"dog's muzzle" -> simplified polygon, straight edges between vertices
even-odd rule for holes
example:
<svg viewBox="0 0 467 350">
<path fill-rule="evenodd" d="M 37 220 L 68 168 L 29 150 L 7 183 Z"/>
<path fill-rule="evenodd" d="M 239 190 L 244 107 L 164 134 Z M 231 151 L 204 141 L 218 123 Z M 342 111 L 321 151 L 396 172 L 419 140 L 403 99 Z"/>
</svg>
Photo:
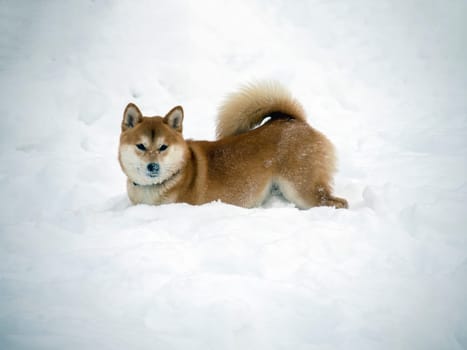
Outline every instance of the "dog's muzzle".
<svg viewBox="0 0 467 350">
<path fill-rule="evenodd" d="M 155 177 L 159 176 L 160 165 L 157 163 L 149 163 L 147 166 L 147 175 L 150 177 Z"/>
</svg>

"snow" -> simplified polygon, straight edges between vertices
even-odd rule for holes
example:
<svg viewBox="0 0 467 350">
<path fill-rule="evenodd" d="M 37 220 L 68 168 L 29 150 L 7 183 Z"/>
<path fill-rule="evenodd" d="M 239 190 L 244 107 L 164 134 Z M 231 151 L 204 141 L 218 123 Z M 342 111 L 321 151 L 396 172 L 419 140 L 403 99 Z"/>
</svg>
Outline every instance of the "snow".
<svg viewBox="0 0 467 350">
<path fill-rule="evenodd" d="M 467 4 L 464 0 L 442 1 L 363 0 L 353 1 L 189 1 L 3 1 L 0 10 L 0 110 L 3 119 L 0 134 L 0 349 L 467 349 L 467 98 Z M 204 205 L 131 206 L 125 194 L 125 179 L 116 160 L 122 111 L 129 101 L 137 103 L 145 114 L 163 114 L 180 103 L 185 109 L 184 133 L 187 138 L 214 139 L 216 109 L 226 94 L 247 81 L 266 78 L 282 81 L 303 104 L 311 123 L 333 140 L 339 154 L 339 171 L 335 180 L 335 194 L 348 198 L 350 210 L 327 208 L 299 210 L 277 198 L 256 209 L 242 209 L 217 202 Z"/>
</svg>

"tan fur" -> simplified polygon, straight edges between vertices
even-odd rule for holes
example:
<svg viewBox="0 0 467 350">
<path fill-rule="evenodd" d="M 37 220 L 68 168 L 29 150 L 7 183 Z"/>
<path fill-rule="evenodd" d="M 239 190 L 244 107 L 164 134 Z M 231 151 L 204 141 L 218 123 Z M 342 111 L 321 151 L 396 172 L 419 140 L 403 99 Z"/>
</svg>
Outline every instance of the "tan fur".
<svg viewBox="0 0 467 350">
<path fill-rule="evenodd" d="M 219 140 L 210 142 L 185 140 L 182 136 L 183 109 L 175 106 L 165 117 L 144 117 L 134 104 L 129 104 L 125 109 L 120 140 L 119 159 L 122 168 L 128 179 L 127 186 L 129 198 L 134 203 L 159 204 L 181 202 L 201 204 L 217 200 L 244 207 L 260 206 L 269 195 L 273 186 L 279 188 L 285 198 L 302 208 L 324 205 L 347 208 L 347 200 L 332 196 L 332 176 L 335 170 L 335 158 L 332 144 L 325 136 L 307 124 L 302 106 L 278 83 L 260 83 L 255 85 L 249 85 L 228 97 L 220 109 L 217 130 Z M 271 120 L 254 129 L 268 116 Z M 143 145 L 145 150 L 138 149 Z"/>
<path fill-rule="evenodd" d="M 265 117 L 274 112 L 281 112 L 293 116 L 296 120 L 306 121 L 305 112 L 299 102 L 295 100 L 283 86 L 273 81 L 267 81 L 258 83 L 246 85 L 237 92 L 230 94 L 219 110 L 216 134 L 218 139 L 229 136 L 240 134 L 252 129 L 261 123 Z"/>
</svg>

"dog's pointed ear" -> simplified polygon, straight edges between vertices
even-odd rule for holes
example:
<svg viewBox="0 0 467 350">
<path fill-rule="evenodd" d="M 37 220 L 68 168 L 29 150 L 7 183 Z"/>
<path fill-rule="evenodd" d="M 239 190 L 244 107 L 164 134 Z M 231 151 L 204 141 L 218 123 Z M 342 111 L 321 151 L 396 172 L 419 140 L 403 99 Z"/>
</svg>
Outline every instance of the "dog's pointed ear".
<svg viewBox="0 0 467 350">
<path fill-rule="evenodd" d="M 181 133 L 182 133 L 183 127 L 183 121 L 184 115 L 183 108 L 180 106 L 175 106 L 164 118 L 164 122 L 167 124 L 172 128 Z"/>
<path fill-rule="evenodd" d="M 129 103 L 125 109 L 123 116 L 122 127 L 122 132 L 134 127 L 139 123 L 142 121 L 143 117 L 141 112 L 138 107 L 134 104 L 133 103 Z"/>
</svg>

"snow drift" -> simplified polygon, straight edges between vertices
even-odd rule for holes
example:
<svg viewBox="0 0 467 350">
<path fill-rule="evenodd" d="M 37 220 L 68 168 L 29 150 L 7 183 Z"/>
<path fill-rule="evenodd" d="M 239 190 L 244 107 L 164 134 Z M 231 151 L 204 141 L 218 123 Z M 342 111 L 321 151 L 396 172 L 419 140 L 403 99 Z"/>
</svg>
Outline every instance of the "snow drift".
<svg viewBox="0 0 467 350">
<path fill-rule="evenodd" d="M 304 1 L 292 3 L 284 1 L 142 1 L 18 2 L 7 0 L 0 9 L 0 111 L 2 116 L 0 182 L 1 205 L 0 224 L 0 349 L 467 349 L 467 216 L 467 148 L 466 3 L 462 1 Z M 134 100 L 146 114 L 162 114 L 178 103 L 185 107 L 185 137 L 213 140 L 216 108 L 225 95 L 242 83 L 259 78 L 281 80 L 305 106 L 310 123 L 333 141 L 339 154 L 339 171 L 335 182 L 336 194 L 349 198 L 350 210 L 319 208 L 301 211 L 277 198 L 252 211 L 215 202 L 205 205 L 130 206 L 125 193 L 125 180 L 116 160 L 120 121 L 124 106 Z"/>
</svg>

